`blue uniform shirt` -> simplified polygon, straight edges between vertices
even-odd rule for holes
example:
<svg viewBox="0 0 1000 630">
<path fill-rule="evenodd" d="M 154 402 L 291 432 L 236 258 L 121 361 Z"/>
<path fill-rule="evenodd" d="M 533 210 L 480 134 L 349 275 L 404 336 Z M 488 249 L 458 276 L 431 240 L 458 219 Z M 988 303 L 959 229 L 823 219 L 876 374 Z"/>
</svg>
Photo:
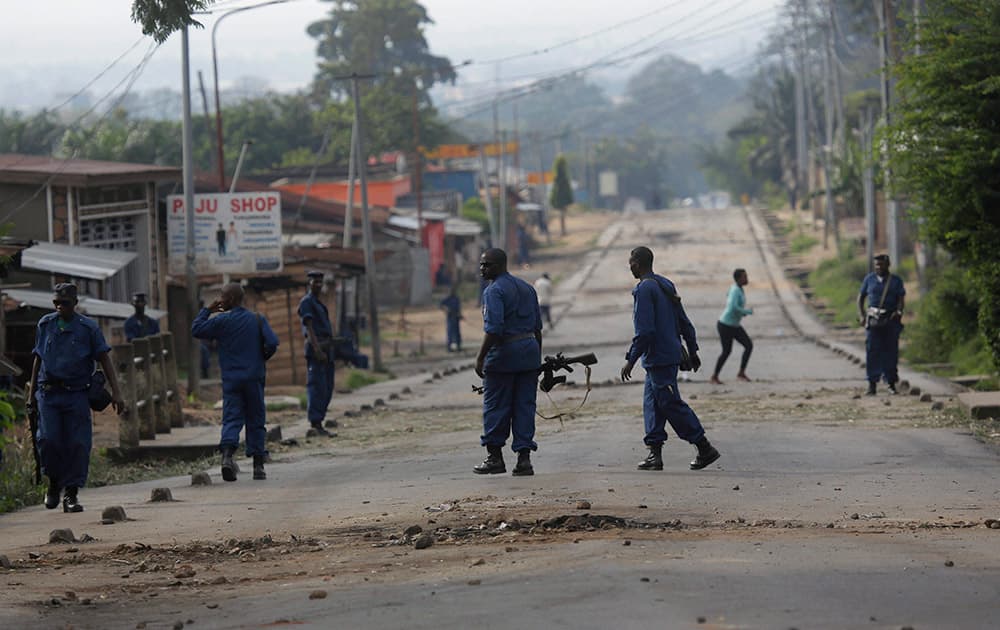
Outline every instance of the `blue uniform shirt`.
<svg viewBox="0 0 1000 630">
<path fill-rule="evenodd" d="M 262 342 L 267 345 L 277 347 L 279 342 L 266 319 L 240 306 L 210 318 L 211 312 L 204 307 L 200 310 L 192 325 L 192 335 L 197 338 L 208 340 L 216 339 L 218 343 L 221 377 L 223 381 L 240 381 L 265 378 L 265 363 L 262 351 Z"/>
<path fill-rule="evenodd" d="M 867 296 L 867 307 L 878 307 L 882 301 L 882 294 L 885 289 L 885 284 L 882 278 L 875 272 L 870 272 L 864 279 L 860 288 L 860 293 Z M 890 274 L 883 308 L 890 312 L 897 310 L 899 306 L 899 298 L 906 294 L 901 277 Z"/>
<path fill-rule="evenodd" d="M 676 290 L 672 282 L 665 277 L 650 273 L 642 278 L 632 292 L 634 301 L 633 318 L 635 335 L 625 358 L 632 363 L 642 357 L 643 368 L 660 366 L 679 365 L 681 360 L 680 345 L 680 337 L 683 336 L 689 351 L 695 353 L 698 349 L 695 330 L 683 309 L 668 299 L 660 285 L 667 287 L 672 293 L 676 294 Z"/>
<path fill-rule="evenodd" d="M 160 327 L 157 320 L 144 315 L 142 322 L 136 315 L 132 315 L 124 322 L 124 333 L 128 342 L 136 338 L 140 338 L 155 335 L 160 333 Z"/>
<path fill-rule="evenodd" d="M 38 322 L 35 345 L 33 351 L 41 360 L 38 383 L 50 383 L 59 382 L 72 389 L 83 389 L 88 386 L 95 367 L 95 362 L 100 355 L 111 350 L 100 329 L 95 321 L 78 313 L 68 322 L 60 322 L 58 313 L 53 312 L 45 315 Z"/>
<path fill-rule="evenodd" d="M 458 321 L 461 317 L 461 306 L 459 298 L 454 294 L 446 296 L 440 303 L 440 307 L 446 308 L 446 316 L 448 320 Z"/>
<path fill-rule="evenodd" d="M 530 333 L 540 333 L 542 326 L 541 314 L 534 288 L 529 284 L 505 272 L 492 281 L 483 291 L 483 315 L 485 332 L 503 338 L 508 338 Z M 518 372 L 539 369 L 541 362 L 540 348 L 534 336 L 505 342 L 490 349 L 484 361 L 484 370 L 494 372 Z"/>
<path fill-rule="evenodd" d="M 298 314 L 301 319 L 303 336 L 306 340 L 306 359 L 313 359 L 313 352 L 312 345 L 308 343 L 308 333 L 307 322 L 312 319 L 313 330 L 320 340 L 332 338 L 333 334 L 332 326 L 327 307 L 319 298 L 308 292 L 300 301 L 298 308 Z"/>
</svg>

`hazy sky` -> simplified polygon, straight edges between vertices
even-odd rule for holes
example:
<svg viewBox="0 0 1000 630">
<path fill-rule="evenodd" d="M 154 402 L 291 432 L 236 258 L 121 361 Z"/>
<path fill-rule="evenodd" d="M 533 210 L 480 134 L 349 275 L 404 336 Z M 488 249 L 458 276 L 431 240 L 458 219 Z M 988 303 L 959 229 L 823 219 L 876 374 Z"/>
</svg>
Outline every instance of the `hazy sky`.
<svg viewBox="0 0 1000 630">
<path fill-rule="evenodd" d="M 628 63 L 596 71 L 604 81 L 627 75 L 659 53 L 672 52 L 701 64 L 735 70 L 744 68 L 783 0 L 615 0 L 422 0 L 435 24 L 426 33 L 433 53 L 449 57 L 456 65 L 470 59 L 475 63 L 461 68 L 459 85 L 439 94 L 438 101 L 470 98 L 499 84 L 504 86 L 648 48 L 654 51 Z M 8 52 L 0 58 L 0 107 L 56 106 L 62 96 L 75 93 L 142 38 L 139 27 L 130 21 L 131 0 L 7 0 L 0 26 L 0 39 Z M 308 24 L 324 17 L 331 5 L 317 0 L 294 0 L 285 4 L 259 8 L 227 17 L 219 27 L 217 39 L 220 81 L 224 88 L 243 76 L 259 77 L 274 89 L 289 90 L 306 85 L 316 69 L 315 41 L 304 32 Z M 133 89 L 180 88 L 180 34 L 176 34 L 154 53 Z M 253 0 L 226 0 L 215 3 L 217 13 L 203 17 L 206 28 L 191 33 L 191 69 L 195 88 L 199 69 L 211 88 L 211 27 L 224 10 L 254 4 Z M 152 40 L 146 37 L 89 89 L 94 96 L 102 96 L 128 77 L 149 49 Z M 540 50 L 576 38 L 582 39 L 550 51 L 494 64 L 491 60 Z"/>
</svg>

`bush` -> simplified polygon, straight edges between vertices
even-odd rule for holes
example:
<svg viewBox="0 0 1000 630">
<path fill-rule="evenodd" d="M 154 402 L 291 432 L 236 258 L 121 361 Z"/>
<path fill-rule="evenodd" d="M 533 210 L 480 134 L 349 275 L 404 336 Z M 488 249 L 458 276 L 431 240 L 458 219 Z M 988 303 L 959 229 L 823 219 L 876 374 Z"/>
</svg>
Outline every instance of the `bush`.
<svg viewBox="0 0 1000 630">
<path fill-rule="evenodd" d="M 375 375 L 367 371 L 353 369 L 347 374 L 346 384 L 352 391 L 377 382 L 380 380 Z"/>
<path fill-rule="evenodd" d="M 460 213 L 462 218 L 473 221 L 479 224 L 482 229 L 489 230 L 489 219 L 486 208 L 482 200 L 477 197 L 471 197 L 464 202 Z"/>
<path fill-rule="evenodd" d="M 815 292 L 834 312 L 834 322 L 844 324 L 851 324 L 857 322 L 857 299 L 860 285 L 868 271 L 867 261 L 853 256 L 854 243 L 844 243 L 837 257 L 822 261 L 809 277 L 809 285 L 814 288 Z"/>
<path fill-rule="evenodd" d="M 790 252 L 794 254 L 798 254 L 806 252 L 810 250 L 819 243 L 818 239 L 810 235 L 799 233 L 793 237 L 789 244 Z"/>
<path fill-rule="evenodd" d="M 16 395 L 5 391 L 0 391 L 0 452 L 2 459 L 0 470 L 0 513 L 12 511 L 41 502 L 44 490 L 43 486 L 34 484 L 34 460 L 30 431 L 25 422 L 17 423 L 16 418 L 25 418 L 23 400 Z"/>
</svg>

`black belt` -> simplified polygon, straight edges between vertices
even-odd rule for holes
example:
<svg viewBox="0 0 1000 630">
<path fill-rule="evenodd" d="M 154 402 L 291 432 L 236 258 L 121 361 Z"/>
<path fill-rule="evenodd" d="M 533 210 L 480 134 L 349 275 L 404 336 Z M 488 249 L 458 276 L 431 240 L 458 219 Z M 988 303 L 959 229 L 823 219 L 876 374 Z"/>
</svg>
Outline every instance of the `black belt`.
<svg viewBox="0 0 1000 630">
<path fill-rule="evenodd" d="M 47 381 L 39 384 L 39 386 L 43 391 L 49 391 L 55 389 L 60 389 L 72 392 L 79 392 L 87 390 L 89 386 L 85 384 L 80 386 L 72 387 L 62 381 Z"/>
<path fill-rule="evenodd" d="M 501 338 L 499 344 L 505 344 L 510 343 L 516 341 L 527 339 L 535 339 L 535 332 L 528 332 L 524 333 L 507 336 Z"/>
</svg>

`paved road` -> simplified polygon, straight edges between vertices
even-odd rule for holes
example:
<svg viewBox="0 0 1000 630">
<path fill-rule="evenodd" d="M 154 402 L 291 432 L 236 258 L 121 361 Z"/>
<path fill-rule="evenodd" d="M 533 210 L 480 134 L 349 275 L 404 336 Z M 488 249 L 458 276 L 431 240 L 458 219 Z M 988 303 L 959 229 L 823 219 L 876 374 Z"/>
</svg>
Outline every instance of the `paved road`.
<svg viewBox="0 0 1000 630">
<path fill-rule="evenodd" d="M 165 627 L 190 618 L 198 628 L 257 627 L 290 622 L 304 627 L 443 628 L 571 627 L 846 628 L 995 628 L 1000 617 L 1000 532 L 982 527 L 984 518 L 1000 518 L 1000 472 L 995 451 L 975 441 L 963 427 L 938 418 L 912 396 L 855 399 L 864 374 L 850 359 L 823 346 L 823 334 L 793 300 L 751 215 L 733 209 L 673 211 L 630 216 L 611 226 L 574 276 L 559 286 L 556 330 L 546 334 L 546 349 L 595 350 L 600 358 L 587 408 L 573 420 L 540 422 L 535 478 L 477 477 L 469 470 L 479 459 L 477 397 L 468 390 L 474 376 L 469 369 L 434 380 L 414 378 L 337 399 L 333 408 L 343 410 L 410 386 L 413 392 L 390 403 L 386 420 L 399 419 L 399 432 L 359 449 L 282 456 L 266 483 L 245 482 L 192 489 L 185 478 L 86 491 L 90 506 L 122 504 L 136 521 L 102 528 L 92 512 L 64 516 L 35 508 L 0 518 L 2 552 L 21 560 L 31 550 L 59 553 L 43 543 L 45 533 L 59 522 L 100 538 L 95 550 L 138 542 L 163 545 L 253 537 L 314 537 L 320 546 L 246 563 L 184 555 L 204 575 L 229 575 L 229 583 L 152 581 L 133 594 L 122 589 L 146 576 L 99 560 L 10 572 L 1 595 L 0 626 Z M 749 272 L 748 302 L 756 313 L 745 322 L 756 343 L 749 384 L 732 381 L 739 353 L 730 358 L 721 387 L 709 385 L 703 372 L 681 386 L 724 455 L 718 465 L 697 473 L 686 470 L 694 449 L 674 439 L 667 443 L 663 473 L 642 473 L 633 467 L 642 456 L 639 385 L 604 384 L 616 375 L 631 334 L 628 253 L 636 245 L 649 245 L 657 256 L 653 268 L 675 280 L 701 336 L 705 364 L 713 362 L 717 352 L 714 326 L 735 266 Z M 607 529 L 511 531 L 496 523 L 586 513 L 624 518 L 628 524 Z M 470 530 L 422 550 L 378 543 L 410 523 Z M 98 605 L 41 606 L 37 603 L 69 589 L 93 596 Z M 946 384 L 910 373 L 906 375 L 944 401 L 952 394 Z M 152 486 L 171 485 L 178 503 L 145 504 Z M 434 416 L 444 430 L 405 432 L 405 423 Z M 553 395 L 560 408 L 575 406 L 583 392 L 578 386 Z M 315 589 L 325 590 L 324 599 L 307 599 Z"/>
</svg>

